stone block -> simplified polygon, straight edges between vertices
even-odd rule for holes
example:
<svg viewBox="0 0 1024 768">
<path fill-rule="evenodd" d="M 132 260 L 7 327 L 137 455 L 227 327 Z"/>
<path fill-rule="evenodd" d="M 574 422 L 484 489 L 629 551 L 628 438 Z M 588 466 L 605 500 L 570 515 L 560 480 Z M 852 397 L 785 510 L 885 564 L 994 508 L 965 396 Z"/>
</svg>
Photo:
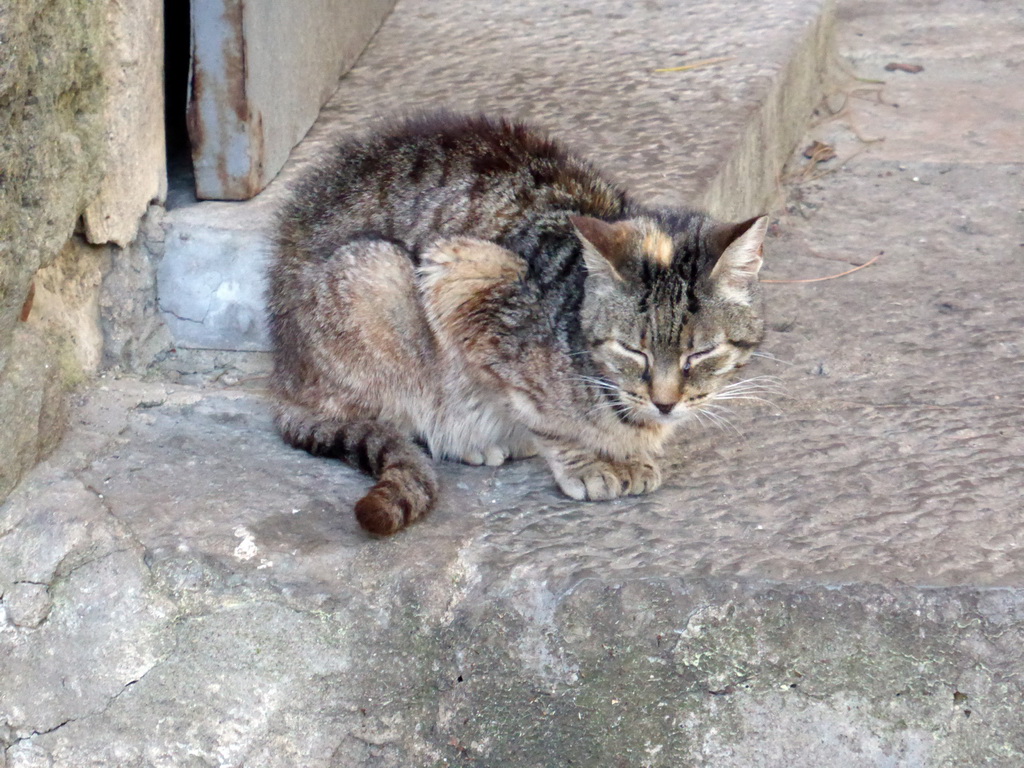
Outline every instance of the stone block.
<svg viewBox="0 0 1024 768">
<path fill-rule="evenodd" d="M 9 360 L 10 342 L 36 270 L 54 260 L 74 230 L 79 215 L 99 187 L 103 146 L 102 109 L 104 101 L 103 68 L 100 59 L 107 45 L 103 3 L 72 1 L 56 3 L 8 3 L 0 17 L 0 123 L 6 127 L 0 134 L 0 336 L 0 371 Z"/>
<path fill-rule="evenodd" d="M 164 254 L 157 267 L 157 282 L 160 309 L 176 346 L 236 350 L 259 350 L 268 347 L 264 301 L 266 261 L 269 245 L 267 229 L 271 213 L 262 202 L 254 201 L 244 206 L 212 202 L 168 211 L 165 221 Z"/>
<path fill-rule="evenodd" d="M 156 257 L 163 252 L 164 236 L 163 223 L 165 210 L 160 206 L 151 206 L 140 227 L 140 236 L 126 248 L 111 247 L 113 256 L 111 265 L 104 275 L 99 298 L 100 322 L 103 334 L 103 367 L 126 370 L 144 370 L 172 347 L 172 341 L 158 306 L 156 291 Z"/>
<path fill-rule="evenodd" d="M 670 483 L 652 497 L 588 504 L 561 497 L 539 459 L 491 469 L 444 464 L 444 498 L 435 513 L 392 540 L 373 540 L 360 531 L 349 508 L 368 483 L 354 469 L 289 449 L 274 434 L 265 400 L 251 394 L 120 380 L 88 394 L 68 443 L 0 511 L 0 591 L 14 580 L 46 583 L 53 607 L 36 630 L 15 626 L 1 634 L 0 709 L 12 728 L 9 759 L 39 759 L 56 766 L 176 763 L 186 744 L 199 764 L 223 762 L 269 766 L 601 766 L 766 766 L 1015 764 L 1024 758 L 1024 735 L 1019 726 L 1019 675 L 1024 663 L 1024 563 L 1014 556 L 1016 522 L 1008 483 L 986 502 L 1002 514 L 960 515 L 955 503 L 926 524 L 909 525 L 885 486 L 862 487 L 862 476 L 843 470 L 878 451 L 877 438 L 853 440 L 842 453 L 827 428 L 847 413 L 838 395 L 787 420 L 743 418 L 744 441 L 693 429 L 673 452 Z M 959 444 L 959 424 L 888 468 L 895 484 L 927 486 L 929 478 L 969 477 L 996 461 L 992 439 L 975 452 Z M 826 478 L 821 484 L 794 481 L 793 471 Z M 795 441 L 807 447 L 792 455 L 780 447 Z M 985 547 L 949 546 L 952 541 L 981 541 Z M 27 612 L 15 592 L 14 615 Z"/>
<path fill-rule="evenodd" d="M 48 3 L 7 3 L 0 15 L 0 131 L 0 499 L 8 493 L 22 472 L 56 445 L 63 419 L 62 389 L 77 382 L 98 366 L 100 342 L 96 298 L 106 250 L 90 248 L 72 237 L 82 213 L 103 187 L 104 201 L 96 213 L 130 187 L 127 177 L 149 180 L 162 175 L 162 139 L 148 143 L 149 151 L 159 150 L 160 164 L 141 170 L 137 164 L 150 164 L 154 157 L 134 157 L 125 142 L 150 139 L 154 110 L 144 115 L 129 93 L 119 102 L 119 88 L 136 88 L 145 73 L 130 68 L 131 55 L 142 56 L 159 86 L 160 45 L 152 45 L 151 30 L 119 30 L 119 44 L 135 44 L 134 55 L 122 49 L 111 60 L 111 22 L 125 7 L 124 3 L 66 0 Z M 93 217 L 93 234 L 99 239 L 130 239 L 137 213 L 125 210 L 110 219 Z M 104 182 L 105 159 L 121 152 L 122 172 Z M 95 235 L 101 220 L 111 224 L 117 218 L 120 234 Z M 162 104 L 156 96 L 155 119 L 162 122 Z M 149 188 L 137 193 L 145 204 L 154 192 Z M 130 114 L 139 109 L 138 138 Z"/>
<path fill-rule="evenodd" d="M 164 128 L 163 47 L 163 2 L 159 0 L 138 0 L 126 4 L 109 0 L 101 4 L 109 41 L 103 48 L 101 66 L 106 87 L 103 105 L 104 130 L 102 137 L 103 167 L 97 194 L 84 211 L 85 234 L 90 243 L 114 242 L 123 248 L 135 239 L 140 220 L 151 202 L 163 202 L 167 189 Z"/>
<path fill-rule="evenodd" d="M 33 297 L 3 351 L 8 355 L 7 365 L 0 373 L 0 499 L 7 495 L 23 472 L 49 453 L 61 437 L 65 414 L 64 393 L 82 383 L 98 370 L 102 358 L 103 338 L 100 324 L 99 297 L 103 271 L 109 266 L 109 254 L 106 248 L 89 245 L 76 236 L 66 242 L 56 259 L 36 272 L 33 284 Z"/>
<path fill-rule="evenodd" d="M 57 260 L 37 272 L 34 281 L 35 290 L 31 309 L 26 318 L 27 324 L 35 328 L 53 344 L 57 352 L 57 363 L 65 386 L 74 386 L 98 370 L 103 355 L 103 334 L 100 322 L 99 298 L 104 272 L 109 269 L 111 257 L 109 248 L 87 244 L 80 237 L 73 237 L 63 247 Z"/>
</svg>

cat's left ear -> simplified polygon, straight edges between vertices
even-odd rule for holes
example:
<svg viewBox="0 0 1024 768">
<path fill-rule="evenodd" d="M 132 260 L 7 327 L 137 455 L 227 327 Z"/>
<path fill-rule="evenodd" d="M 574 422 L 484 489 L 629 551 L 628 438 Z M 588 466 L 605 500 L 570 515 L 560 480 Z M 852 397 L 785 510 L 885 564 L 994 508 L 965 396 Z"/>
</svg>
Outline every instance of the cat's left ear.
<svg viewBox="0 0 1024 768">
<path fill-rule="evenodd" d="M 633 227 L 625 222 L 609 223 L 589 216 L 571 216 L 570 220 L 582 242 L 584 247 L 583 256 L 589 275 L 602 275 L 616 281 L 622 281 L 621 270 L 628 258 L 628 244 L 630 236 L 634 233 Z"/>
<path fill-rule="evenodd" d="M 711 234 L 711 245 L 720 255 L 711 273 L 711 279 L 726 298 L 749 305 L 763 259 L 763 245 L 768 225 L 768 215 L 762 215 L 737 224 L 722 224 L 715 227 Z"/>
</svg>

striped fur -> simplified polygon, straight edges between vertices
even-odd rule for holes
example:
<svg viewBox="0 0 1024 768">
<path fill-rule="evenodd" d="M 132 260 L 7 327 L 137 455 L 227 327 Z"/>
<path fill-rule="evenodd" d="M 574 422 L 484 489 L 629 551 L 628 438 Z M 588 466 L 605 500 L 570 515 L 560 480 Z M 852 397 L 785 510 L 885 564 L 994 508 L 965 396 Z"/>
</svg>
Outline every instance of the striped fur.
<svg viewBox="0 0 1024 768">
<path fill-rule="evenodd" d="M 385 421 L 374 419 L 343 421 L 326 420 L 312 412 L 293 405 L 279 408 L 276 421 L 284 439 L 292 446 L 306 450 L 314 455 L 340 459 L 377 478 L 376 486 L 355 505 L 356 516 L 363 528 L 375 534 L 388 536 L 427 513 L 433 506 L 437 497 L 438 485 L 435 469 L 422 451 L 403 433 Z"/>
<path fill-rule="evenodd" d="M 435 457 L 491 464 L 541 451 L 562 490 L 574 498 L 598 499 L 651 491 L 662 481 L 656 458 L 671 431 L 706 404 L 759 343 L 763 334 L 757 278 L 764 219 L 724 226 L 697 212 L 651 210 L 637 204 L 585 162 L 529 127 L 504 121 L 436 114 L 408 121 L 341 144 L 297 184 L 280 217 L 269 297 L 278 426 L 288 443 L 312 453 L 341 459 L 371 474 L 377 482 L 355 508 L 361 525 L 372 533 L 391 534 L 429 511 L 437 499 L 437 477 L 419 442 Z"/>
</svg>

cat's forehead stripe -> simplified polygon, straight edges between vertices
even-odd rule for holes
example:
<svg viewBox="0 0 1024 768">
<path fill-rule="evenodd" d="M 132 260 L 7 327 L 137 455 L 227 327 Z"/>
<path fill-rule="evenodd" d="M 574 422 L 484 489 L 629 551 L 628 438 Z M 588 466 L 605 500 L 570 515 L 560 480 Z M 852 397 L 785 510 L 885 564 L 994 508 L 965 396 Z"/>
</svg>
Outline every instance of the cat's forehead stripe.
<svg viewBox="0 0 1024 768">
<path fill-rule="evenodd" d="M 672 239 L 666 234 L 662 232 L 651 232 L 646 234 L 642 242 L 642 251 L 648 258 L 661 265 L 666 267 L 670 266 L 673 258 L 674 250 Z"/>
</svg>

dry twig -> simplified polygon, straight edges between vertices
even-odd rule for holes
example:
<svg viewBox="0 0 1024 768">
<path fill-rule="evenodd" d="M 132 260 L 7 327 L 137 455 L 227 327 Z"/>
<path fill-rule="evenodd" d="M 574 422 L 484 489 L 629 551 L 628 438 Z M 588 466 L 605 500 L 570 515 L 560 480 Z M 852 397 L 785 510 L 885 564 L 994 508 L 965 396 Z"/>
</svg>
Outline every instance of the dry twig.
<svg viewBox="0 0 1024 768">
<path fill-rule="evenodd" d="M 661 73 L 688 71 L 713 65 L 735 59 L 735 55 L 723 57 L 711 58 L 676 67 L 655 69 L 654 72 Z"/>
<path fill-rule="evenodd" d="M 773 280 L 769 279 L 759 281 L 763 283 L 789 284 L 804 283 L 809 283 L 830 280 L 845 276 L 860 270 L 869 266 L 876 262 L 880 256 L 876 256 L 868 261 L 849 270 L 836 274 L 822 277 L 803 279 Z"/>
</svg>

